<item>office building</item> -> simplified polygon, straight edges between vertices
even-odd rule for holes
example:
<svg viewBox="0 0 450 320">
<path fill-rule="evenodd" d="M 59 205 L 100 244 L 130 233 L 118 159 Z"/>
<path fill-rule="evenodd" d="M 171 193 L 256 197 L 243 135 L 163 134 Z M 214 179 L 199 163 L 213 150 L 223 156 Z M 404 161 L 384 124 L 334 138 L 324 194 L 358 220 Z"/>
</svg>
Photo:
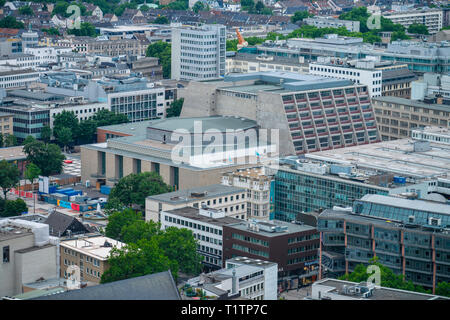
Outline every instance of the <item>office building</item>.
<svg viewBox="0 0 450 320">
<path fill-rule="evenodd" d="M 173 28 L 172 35 L 171 61 L 172 65 L 171 70 L 172 78 L 179 80 L 207 80 L 219 78 L 225 76 L 226 27 L 218 24 L 216 25 L 203 25 L 199 27 L 189 27 Z"/>
<path fill-rule="evenodd" d="M 24 47 L 23 52 L 26 54 L 30 54 L 35 56 L 38 65 L 47 65 L 58 62 L 58 58 L 60 54 L 72 52 L 72 48 L 51 46 L 47 47 L 34 46 L 32 47 Z"/>
<path fill-rule="evenodd" d="M 145 56 L 148 44 L 146 45 L 138 40 L 134 39 L 106 39 L 98 40 L 97 38 L 87 37 L 76 37 L 71 40 L 69 51 L 75 50 L 75 52 L 86 54 L 91 54 L 104 55 L 108 56 L 115 57 L 123 55 L 130 56 L 135 55 L 141 56 Z"/>
<path fill-rule="evenodd" d="M 79 270 L 79 281 L 89 284 L 99 284 L 103 273 L 109 268 L 108 259 L 113 248 L 121 249 L 125 244 L 116 240 L 103 236 L 96 235 L 92 236 L 83 236 L 65 240 L 60 242 L 60 261 L 61 269 L 60 274 L 61 278 L 68 279 L 74 268 Z"/>
<path fill-rule="evenodd" d="M 280 155 L 303 154 L 321 150 L 336 149 L 352 145 L 360 145 L 380 141 L 370 100 L 367 86 L 350 81 L 311 75 L 304 75 L 292 73 L 268 72 L 255 72 L 244 74 L 232 74 L 225 76 L 224 81 L 215 81 L 205 82 L 191 81 L 183 92 L 184 102 L 181 117 L 192 117 L 206 115 L 225 115 L 245 117 L 256 121 L 261 128 L 279 129 L 280 149 Z"/>
<path fill-rule="evenodd" d="M 427 10 L 415 10 L 395 12 L 383 14 L 383 17 L 389 19 L 395 24 L 400 24 L 407 29 L 410 25 L 415 24 L 421 24 L 426 26 L 430 34 L 436 33 L 442 29 L 443 25 L 443 13 L 442 9 L 429 9 Z"/>
<path fill-rule="evenodd" d="M 222 184 L 226 186 L 231 186 L 244 188 L 246 194 L 247 208 L 247 218 L 249 219 L 268 220 L 272 218 L 270 215 L 273 209 L 273 196 L 270 188 L 273 187 L 273 175 L 267 167 L 254 167 L 252 168 L 240 169 L 236 171 L 224 173 L 222 177 Z"/>
<path fill-rule="evenodd" d="M 145 217 L 146 221 L 152 220 L 159 223 L 161 211 L 166 211 L 189 206 L 189 207 L 200 208 L 206 206 L 213 209 L 222 210 L 226 216 L 247 220 L 247 191 L 243 188 L 216 184 L 207 186 L 188 189 L 184 189 L 164 194 L 150 196 L 146 198 L 145 209 Z"/>
<path fill-rule="evenodd" d="M 238 223 L 240 220 L 226 216 L 223 210 L 209 208 L 205 206 L 199 208 L 185 207 L 161 212 L 160 220 L 162 229 L 170 227 L 185 228 L 192 231 L 195 239 L 197 240 L 197 251 L 203 258 L 202 264 L 209 270 L 216 270 L 222 268 L 224 263 L 223 244 L 224 238 L 223 233 L 223 229 L 226 225 Z"/>
<path fill-rule="evenodd" d="M 0 66 L 0 88 L 9 89 L 16 89 L 28 87 L 29 85 L 37 83 L 39 80 L 39 72 L 31 69 L 24 69 L 20 67 L 13 67 L 1 68 Z"/>
<path fill-rule="evenodd" d="M 49 226 L 44 224 L 17 219 L 0 219 L 0 248 L 2 255 L 2 259 L 0 262 L 0 297 L 7 296 L 11 296 L 23 293 L 23 285 L 29 283 L 41 278 L 48 279 L 53 279 L 58 277 L 58 270 L 57 249 L 58 239 L 49 236 Z"/>
<path fill-rule="evenodd" d="M 21 53 L 23 52 L 23 46 L 22 41 L 20 38 L 16 37 L 7 37 L 9 38 L 0 37 L 0 56 L 2 56 Z"/>
<path fill-rule="evenodd" d="M 358 60 L 353 60 L 325 57 L 326 58 L 319 57 L 317 62 L 310 63 L 309 68 L 309 73 L 316 75 L 351 80 L 356 83 L 367 85 L 371 97 L 384 96 L 401 96 L 406 98 L 410 98 L 411 88 L 411 82 L 417 79 L 413 72 L 409 70 L 407 64 L 399 64 L 388 61 L 380 61 L 380 58 L 376 56 Z"/>
<path fill-rule="evenodd" d="M 376 256 L 380 263 L 389 268 L 395 273 L 403 275 L 405 280 L 424 287 L 435 289 L 439 282 L 450 282 L 449 254 L 446 252 L 450 243 L 450 237 L 446 231 L 450 225 L 449 215 L 450 211 L 450 206 L 445 204 L 375 195 L 367 195 L 360 200 L 356 201 L 352 211 L 345 211 L 338 208 L 323 211 L 318 218 L 318 229 L 321 233 L 322 271 L 328 276 L 335 276 L 353 271 L 358 264 L 370 264 L 370 260 Z"/>
<path fill-rule="evenodd" d="M 450 128 L 450 106 L 436 103 L 413 100 L 396 97 L 387 97 L 375 97 L 372 101 L 380 134 L 383 141 L 406 138 L 411 136 L 411 130 L 422 128 L 428 126 L 439 126 L 445 128 Z"/>
<path fill-rule="evenodd" d="M 426 98 L 430 96 L 437 96 L 442 98 L 448 100 L 450 99 L 450 73 L 445 74 L 431 73 L 425 73 L 422 79 L 412 82 L 411 89 L 411 99 L 423 101 Z M 448 102 L 445 104 L 450 104 Z"/>
<path fill-rule="evenodd" d="M 161 175 L 165 183 L 173 186 L 178 190 L 209 185 L 215 181 L 219 184 L 223 172 L 256 165 L 263 159 L 277 156 L 277 145 L 260 139 L 257 144 L 246 146 L 227 141 L 226 131 L 233 130 L 233 136 L 237 137 L 238 142 L 247 136 L 252 135 L 257 136 L 259 131 L 256 121 L 243 118 L 212 116 L 195 118 L 171 118 L 137 123 L 133 123 L 111 126 L 111 130 L 105 130 L 106 142 L 81 146 L 82 178 L 83 183 L 89 181 L 92 185 L 101 184 L 113 185 L 121 178 L 131 173 L 138 173 L 148 171 L 154 171 Z M 107 138 L 108 132 L 119 131 L 123 137 Z M 210 143 L 215 135 L 215 148 L 211 148 Z M 234 147 L 235 152 L 227 153 L 228 147 Z M 197 137 L 203 136 L 203 141 L 197 141 Z M 212 129 L 217 133 L 211 137 Z M 183 141 L 179 140 L 182 135 Z"/>
<path fill-rule="evenodd" d="M 246 257 L 237 257 L 225 261 L 225 268 L 207 274 L 203 274 L 197 277 L 189 279 L 187 282 L 194 290 L 199 289 L 205 292 L 206 295 L 217 299 L 224 300 L 232 299 L 236 297 L 252 300 L 277 300 L 277 264 L 272 262 L 264 261 L 257 259 L 253 259 Z"/>
<path fill-rule="evenodd" d="M 449 129 L 444 128 L 440 127 L 424 127 L 426 128 L 415 129 L 411 131 L 411 136 L 413 139 L 432 142 L 436 142 L 442 144 L 450 145 L 450 133 Z"/>
<path fill-rule="evenodd" d="M 312 284 L 312 289 L 310 299 L 313 300 L 360 300 L 364 301 L 377 300 L 392 300 L 396 301 L 403 300 L 411 301 L 432 300 L 446 300 L 449 298 L 428 294 L 391 288 L 375 286 L 373 283 L 368 283 L 364 282 L 358 283 L 342 280 L 328 278 L 317 281 Z"/>
<path fill-rule="evenodd" d="M 275 220 L 269 222 L 253 221 L 230 224 L 223 227 L 223 247 L 224 259 L 228 259 L 243 256 L 255 259 L 277 263 L 278 267 L 278 278 L 280 287 L 287 288 L 297 288 L 298 282 L 304 279 L 314 280 L 318 273 L 318 260 L 319 234 L 315 227 L 301 224 L 291 223 Z"/>
<path fill-rule="evenodd" d="M 342 20 L 336 19 L 332 17 L 326 17 L 318 16 L 316 17 L 312 17 L 306 18 L 302 21 L 308 25 L 310 25 L 314 26 L 318 28 L 337 28 L 344 27 L 350 32 L 360 32 L 360 21 Z"/>
</svg>

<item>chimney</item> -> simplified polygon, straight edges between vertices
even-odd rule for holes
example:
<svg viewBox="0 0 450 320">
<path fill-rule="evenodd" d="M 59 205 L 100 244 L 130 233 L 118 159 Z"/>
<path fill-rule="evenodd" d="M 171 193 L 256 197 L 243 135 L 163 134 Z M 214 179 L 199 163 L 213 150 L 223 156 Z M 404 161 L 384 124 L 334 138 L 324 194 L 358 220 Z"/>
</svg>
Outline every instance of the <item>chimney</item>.
<svg viewBox="0 0 450 320">
<path fill-rule="evenodd" d="M 238 294 L 237 293 L 237 289 L 238 279 L 237 279 L 235 267 L 233 267 L 232 276 L 232 292 L 231 290 L 232 295 Z"/>
</svg>

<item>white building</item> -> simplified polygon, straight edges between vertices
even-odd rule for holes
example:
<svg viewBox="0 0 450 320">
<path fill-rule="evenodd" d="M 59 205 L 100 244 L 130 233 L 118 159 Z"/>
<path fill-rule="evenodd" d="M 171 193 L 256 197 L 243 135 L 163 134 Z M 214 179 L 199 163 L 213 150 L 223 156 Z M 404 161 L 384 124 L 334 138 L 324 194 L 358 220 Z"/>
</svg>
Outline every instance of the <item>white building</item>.
<svg viewBox="0 0 450 320">
<path fill-rule="evenodd" d="M 21 68 L 28 67 L 34 67 L 39 65 L 39 59 L 33 55 L 29 54 L 25 54 L 19 53 L 18 54 L 14 54 L 6 56 L 0 57 L 0 69 L 2 65 L 3 66 L 10 66 L 23 67 Z"/>
<path fill-rule="evenodd" d="M 34 282 L 39 279 L 51 279 L 58 278 L 58 270 L 59 266 L 58 251 L 59 242 L 58 238 L 49 236 L 49 226 L 45 224 L 17 219 L 0 219 L 0 250 L 2 254 L 2 260 L 0 260 L 0 298 L 4 296 L 11 296 L 23 293 L 23 288 L 24 284 Z"/>
<path fill-rule="evenodd" d="M 383 17 L 392 20 L 396 24 L 401 24 L 407 29 L 410 25 L 415 24 L 422 24 L 426 26 L 430 34 L 436 33 L 442 29 L 443 25 L 443 9 L 430 9 L 428 10 L 416 10 L 396 12 L 385 14 L 383 14 Z"/>
<path fill-rule="evenodd" d="M 15 88 L 24 88 L 31 84 L 39 82 L 39 72 L 35 71 L 31 69 L 23 69 L 19 67 L 4 67 L 0 66 L 0 88 L 8 89 Z"/>
<path fill-rule="evenodd" d="M 413 139 L 439 143 L 442 144 L 450 145 L 450 130 L 446 128 L 438 127 L 425 127 L 427 128 L 419 129 L 415 129 L 411 131 L 411 136 Z"/>
<path fill-rule="evenodd" d="M 59 62 L 58 61 L 58 56 L 63 53 L 68 53 L 72 51 L 72 49 L 71 48 L 63 47 L 27 47 L 29 48 L 24 48 L 24 53 L 31 54 L 35 56 L 38 62 L 38 65 L 42 65 Z"/>
<path fill-rule="evenodd" d="M 357 60 L 356 62 L 349 61 L 349 62 L 337 58 L 325 57 L 323 58 L 318 58 L 318 61 L 310 63 L 309 68 L 310 74 L 333 78 L 345 79 L 350 80 L 358 84 L 363 84 L 368 86 L 368 90 L 371 97 L 382 96 L 382 71 L 375 68 L 376 60 L 372 59 Z"/>
<path fill-rule="evenodd" d="M 225 216 L 225 211 L 205 207 L 203 208 L 184 207 L 182 208 L 171 210 L 161 212 L 161 226 L 163 230 L 169 227 L 184 228 L 191 230 L 198 242 L 197 252 L 204 257 L 203 264 L 210 269 L 218 269 L 223 267 L 223 225 L 239 223 L 241 220 Z"/>
<path fill-rule="evenodd" d="M 270 191 L 271 183 L 273 180 L 273 175 L 271 175 L 267 172 L 268 168 L 262 167 L 254 167 L 256 168 L 238 169 L 237 171 L 233 172 L 224 173 L 222 177 L 222 185 L 245 188 L 247 195 L 247 219 L 253 219 L 268 220 L 270 217 L 270 199 Z"/>
<path fill-rule="evenodd" d="M 353 32 L 359 32 L 360 30 L 360 22 L 358 21 L 345 20 L 341 20 L 331 17 L 323 17 L 315 16 L 317 17 L 313 17 L 307 18 L 303 20 L 307 25 L 311 25 L 320 28 L 336 28 L 345 27 L 348 31 Z"/>
<path fill-rule="evenodd" d="M 222 25 L 204 25 L 199 27 L 190 27 L 174 28 L 172 31 L 171 67 L 172 77 L 177 80 L 206 80 L 219 78 L 225 75 L 226 33 L 226 27 Z"/>
<path fill-rule="evenodd" d="M 188 280 L 188 283 L 195 289 L 199 288 L 203 290 L 207 296 L 211 296 L 224 299 L 241 296 L 240 297 L 252 300 L 277 300 L 278 265 L 276 263 L 243 257 L 236 257 L 225 262 L 225 268 L 208 274 L 203 274 L 198 277 Z"/>
<path fill-rule="evenodd" d="M 80 97 L 74 97 L 70 99 L 73 100 L 64 106 L 64 104 L 54 108 L 50 108 L 50 127 L 53 128 L 53 122 L 56 115 L 61 113 L 64 111 L 72 112 L 75 114 L 79 121 L 87 120 L 93 116 L 99 111 L 103 109 L 110 111 L 110 107 L 105 103 L 92 103 L 88 102 Z"/>
</svg>

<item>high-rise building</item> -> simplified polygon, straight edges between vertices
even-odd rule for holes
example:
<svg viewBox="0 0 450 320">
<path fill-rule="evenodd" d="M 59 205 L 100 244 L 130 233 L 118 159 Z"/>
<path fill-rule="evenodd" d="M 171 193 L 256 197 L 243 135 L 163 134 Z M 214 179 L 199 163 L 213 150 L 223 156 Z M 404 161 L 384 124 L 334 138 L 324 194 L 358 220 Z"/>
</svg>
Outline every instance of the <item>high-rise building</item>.
<svg viewBox="0 0 450 320">
<path fill-rule="evenodd" d="M 226 27 L 222 25 L 204 25 L 199 27 L 188 27 L 176 28 L 172 30 L 171 66 L 172 78 L 179 80 L 206 80 L 215 79 L 225 76 Z"/>
</svg>

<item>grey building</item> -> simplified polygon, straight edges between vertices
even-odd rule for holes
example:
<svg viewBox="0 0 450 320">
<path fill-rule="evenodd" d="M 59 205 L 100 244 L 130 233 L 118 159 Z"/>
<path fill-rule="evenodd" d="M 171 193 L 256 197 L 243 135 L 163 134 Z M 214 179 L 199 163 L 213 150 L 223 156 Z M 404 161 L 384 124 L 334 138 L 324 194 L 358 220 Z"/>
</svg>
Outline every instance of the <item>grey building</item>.
<svg viewBox="0 0 450 320">
<path fill-rule="evenodd" d="M 319 28 L 336 28 L 345 27 L 348 31 L 353 32 L 359 32 L 360 30 L 360 22 L 358 21 L 345 20 L 341 20 L 330 17 L 322 17 L 318 16 L 320 17 L 313 17 L 307 18 L 303 20 L 307 25 L 310 25 L 315 26 Z"/>
<path fill-rule="evenodd" d="M 218 78 L 225 75 L 226 32 L 226 27 L 221 25 L 204 25 L 200 27 L 178 28 L 173 29 L 172 34 L 172 61 L 172 78 L 179 80 L 206 80 Z"/>
</svg>

